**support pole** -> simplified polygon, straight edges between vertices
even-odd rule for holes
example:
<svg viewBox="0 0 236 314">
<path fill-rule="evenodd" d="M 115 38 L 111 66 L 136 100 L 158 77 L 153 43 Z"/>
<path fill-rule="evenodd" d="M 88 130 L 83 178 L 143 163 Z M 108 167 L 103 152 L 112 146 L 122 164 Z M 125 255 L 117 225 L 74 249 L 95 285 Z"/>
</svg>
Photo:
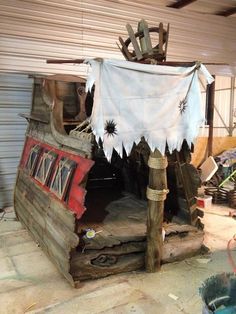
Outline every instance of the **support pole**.
<svg viewBox="0 0 236 314">
<path fill-rule="evenodd" d="M 230 108 L 229 125 L 229 136 L 233 137 L 234 125 L 234 98 L 235 82 L 235 77 L 232 77 L 231 80 L 231 84 L 230 101 Z"/>
<path fill-rule="evenodd" d="M 212 82 L 212 84 L 208 86 L 207 100 L 208 106 L 208 122 L 209 126 L 208 143 L 208 156 L 212 156 L 213 152 L 213 136 L 214 118 L 214 109 L 215 91 L 215 80 Z M 215 79 L 215 78 L 215 76 L 213 76 L 214 78 Z"/>
<path fill-rule="evenodd" d="M 150 154 L 148 162 L 149 168 L 149 185 L 147 188 L 148 208 L 147 219 L 147 247 L 145 263 L 146 263 L 146 272 L 155 272 L 159 270 L 161 265 L 163 246 L 162 227 L 163 221 L 164 205 L 164 201 L 168 192 L 167 187 L 166 168 L 168 163 L 167 158 L 162 156 L 158 150 L 155 150 L 155 152 Z"/>
</svg>

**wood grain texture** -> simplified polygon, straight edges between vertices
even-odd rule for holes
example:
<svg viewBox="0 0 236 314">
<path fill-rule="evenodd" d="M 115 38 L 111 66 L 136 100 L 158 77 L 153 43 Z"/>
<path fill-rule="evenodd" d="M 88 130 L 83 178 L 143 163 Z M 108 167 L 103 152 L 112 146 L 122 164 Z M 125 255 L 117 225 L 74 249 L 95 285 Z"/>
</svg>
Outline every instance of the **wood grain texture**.
<svg viewBox="0 0 236 314">
<path fill-rule="evenodd" d="M 147 238 L 146 261 L 146 270 L 149 272 L 154 272 L 160 269 L 161 265 L 162 253 L 163 247 L 162 230 L 164 207 L 164 201 L 154 201 L 148 200 L 147 223 Z M 150 168 L 149 173 L 149 188 L 156 190 L 162 190 L 167 189 L 166 169 L 156 169 Z M 151 157 L 155 158 L 159 158 L 163 157 L 157 149 L 154 153 L 151 153 Z"/>
<path fill-rule="evenodd" d="M 28 230 L 34 239 L 40 246 L 58 268 L 61 273 L 74 285 L 73 279 L 70 274 L 70 254 L 72 249 L 78 245 L 79 241 L 78 237 L 75 232 L 75 214 L 66 209 L 59 201 L 52 197 L 37 185 L 23 170 L 19 169 L 18 174 L 17 182 L 15 190 L 15 210 L 19 219 Z"/>
<path fill-rule="evenodd" d="M 134 48 L 137 59 L 137 60 L 141 60 L 143 58 L 138 42 L 136 38 L 133 30 L 130 24 L 127 24 L 126 27 L 127 30 L 132 43 Z"/>
<path fill-rule="evenodd" d="M 144 211 L 133 208 L 133 216 L 130 209 L 123 209 L 123 213 L 116 217 L 116 226 L 112 223 L 114 216 L 111 211 L 105 222 L 98 224 L 90 225 L 89 227 L 95 230 L 102 230 L 102 232 L 97 234 L 94 238 L 90 239 L 83 238 L 83 247 L 82 251 L 76 250 L 73 251 L 71 259 L 71 270 L 74 280 L 80 280 L 93 279 L 107 276 L 113 274 L 141 269 L 144 269 L 145 265 L 146 237 L 145 222 Z M 166 235 L 163 245 L 162 263 L 171 262 L 195 255 L 200 252 L 203 241 L 204 232 L 192 226 L 188 225 L 178 225 L 174 223 L 166 224 L 165 222 L 164 227 Z M 89 226 L 81 224 L 79 228 L 88 228 Z M 124 227 L 124 225 L 129 225 L 129 229 Z"/>
<path fill-rule="evenodd" d="M 192 164 L 196 166 L 199 166 L 206 158 L 207 141 L 207 137 L 198 137 L 194 148 L 194 152 L 192 155 Z M 236 137 L 234 136 L 232 137 L 213 137 L 213 156 L 220 154 L 222 152 L 231 148 L 235 148 L 236 146 Z"/>
</svg>

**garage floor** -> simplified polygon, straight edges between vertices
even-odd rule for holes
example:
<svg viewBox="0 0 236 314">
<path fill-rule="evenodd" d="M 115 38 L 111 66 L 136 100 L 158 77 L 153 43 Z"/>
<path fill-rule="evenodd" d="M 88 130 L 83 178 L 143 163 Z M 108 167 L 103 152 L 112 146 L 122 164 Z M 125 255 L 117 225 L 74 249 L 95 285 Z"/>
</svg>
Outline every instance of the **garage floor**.
<svg viewBox="0 0 236 314">
<path fill-rule="evenodd" d="M 205 243 L 210 249 L 212 253 L 192 258 L 179 262 L 164 265 L 159 273 L 151 274 L 140 272 L 133 272 L 82 283 L 80 289 L 73 289 L 59 273 L 54 266 L 30 237 L 26 231 L 15 218 L 12 208 L 8 208 L 0 221 L 0 314 L 42 313 L 65 314 L 90 314 L 97 313 L 122 314 L 126 313 L 169 314 L 180 313 L 201 314 L 202 303 L 198 293 L 198 289 L 206 278 L 217 273 L 231 270 L 227 257 L 226 248 L 228 240 L 236 233 L 236 221 L 229 216 L 229 208 L 215 205 L 209 210 L 205 210 Z M 236 249 L 233 254 L 236 261 Z"/>
</svg>

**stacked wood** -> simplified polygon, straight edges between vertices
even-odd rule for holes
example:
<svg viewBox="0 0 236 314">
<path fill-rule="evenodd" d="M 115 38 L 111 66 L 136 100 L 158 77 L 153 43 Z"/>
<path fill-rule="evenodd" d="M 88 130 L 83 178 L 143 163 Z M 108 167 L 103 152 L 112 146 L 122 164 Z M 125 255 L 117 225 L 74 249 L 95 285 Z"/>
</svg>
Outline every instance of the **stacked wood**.
<svg viewBox="0 0 236 314">
<path fill-rule="evenodd" d="M 228 190 L 224 189 L 225 188 L 213 187 L 206 187 L 205 190 L 205 194 L 211 196 L 212 196 L 212 202 L 216 204 L 223 204 L 228 203 Z"/>
<path fill-rule="evenodd" d="M 229 205 L 231 208 L 235 208 L 236 210 L 236 191 L 235 189 L 228 192 L 228 197 Z"/>
</svg>

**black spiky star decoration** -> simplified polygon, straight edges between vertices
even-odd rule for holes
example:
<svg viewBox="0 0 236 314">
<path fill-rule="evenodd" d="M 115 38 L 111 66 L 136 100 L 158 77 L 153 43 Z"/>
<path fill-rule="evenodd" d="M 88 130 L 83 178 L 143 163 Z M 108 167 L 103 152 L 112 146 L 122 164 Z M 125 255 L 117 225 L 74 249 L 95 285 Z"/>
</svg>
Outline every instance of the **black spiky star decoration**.
<svg viewBox="0 0 236 314">
<path fill-rule="evenodd" d="M 181 101 L 180 102 L 178 107 L 179 107 L 180 114 L 182 115 L 185 111 L 187 107 L 187 99 L 185 98 Z"/>
<path fill-rule="evenodd" d="M 105 123 L 105 128 L 104 126 L 105 134 L 108 136 L 113 136 L 117 135 L 117 125 L 113 119 L 111 120 L 107 120 Z"/>
</svg>

